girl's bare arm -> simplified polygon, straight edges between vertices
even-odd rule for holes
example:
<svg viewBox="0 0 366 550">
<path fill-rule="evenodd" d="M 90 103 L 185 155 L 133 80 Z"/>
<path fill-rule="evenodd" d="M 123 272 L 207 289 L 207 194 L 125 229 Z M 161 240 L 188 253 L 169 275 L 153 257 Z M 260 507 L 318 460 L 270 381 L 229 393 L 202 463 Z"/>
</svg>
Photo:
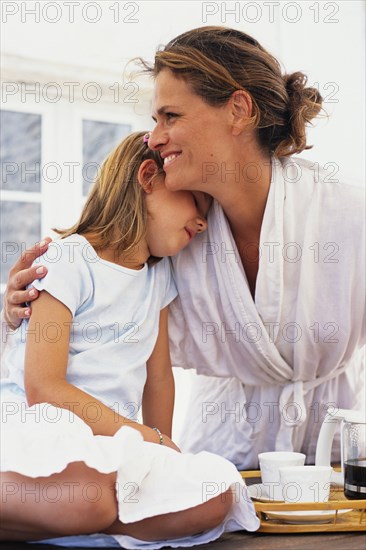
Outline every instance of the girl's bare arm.
<svg viewBox="0 0 366 550">
<path fill-rule="evenodd" d="M 168 330 L 167 326 L 168 318 L 168 306 L 160 312 L 159 333 L 158 338 L 152 354 L 147 363 L 147 379 L 144 389 L 142 405 L 143 416 L 143 420 L 145 424 L 158 427 L 164 433 L 171 437 L 174 402 L 174 381 L 169 352 Z"/>
<path fill-rule="evenodd" d="M 38 299 L 34 304 L 33 311 L 29 324 L 26 347 L 25 368 L 25 389 L 29 405 L 46 402 L 73 412 L 89 425 L 95 435 L 114 435 L 121 426 L 129 426 L 139 431 L 145 440 L 159 444 L 159 435 L 149 427 L 142 425 L 116 413 L 94 397 L 69 383 L 66 379 L 66 374 L 68 362 L 70 331 L 72 316 L 70 311 L 65 305 L 45 291 L 42 291 Z"/>
</svg>

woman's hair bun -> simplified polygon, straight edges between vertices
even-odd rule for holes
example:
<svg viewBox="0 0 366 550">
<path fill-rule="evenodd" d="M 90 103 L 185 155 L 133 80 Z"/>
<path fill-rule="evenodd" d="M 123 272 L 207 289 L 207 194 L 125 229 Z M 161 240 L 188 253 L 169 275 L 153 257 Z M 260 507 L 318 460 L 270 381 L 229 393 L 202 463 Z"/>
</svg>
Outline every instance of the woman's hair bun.
<svg viewBox="0 0 366 550">
<path fill-rule="evenodd" d="M 311 148 L 306 145 L 306 125 L 319 114 L 322 109 L 322 99 L 321 95 L 317 89 L 313 87 L 307 87 L 307 79 L 306 75 L 298 71 L 291 74 L 284 75 L 284 80 L 286 91 L 288 95 L 288 101 L 287 116 L 288 120 L 287 124 L 282 130 L 282 140 L 278 142 L 274 151 L 277 157 L 287 156 L 295 153 L 299 153 L 305 149 Z"/>
</svg>

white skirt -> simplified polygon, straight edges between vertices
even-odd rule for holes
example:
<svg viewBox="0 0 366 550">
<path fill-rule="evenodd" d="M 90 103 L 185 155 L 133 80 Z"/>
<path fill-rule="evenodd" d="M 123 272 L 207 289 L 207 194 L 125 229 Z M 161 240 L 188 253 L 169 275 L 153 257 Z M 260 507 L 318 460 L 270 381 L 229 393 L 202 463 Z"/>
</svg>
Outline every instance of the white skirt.
<svg viewBox="0 0 366 550">
<path fill-rule="evenodd" d="M 255 531 L 259 526 L 259 521 L 241 476 L 232 463 L 217 455 L 207 452 L 201 452 L 197 454 L 179 453 L 167 447 L 143 441 L 141 434 L 132 428 L 122 427 L 113 437 L 95 436 L 89 426 L 71 412 L 46 404 L 27 407 L 23 400 L 2 401 L 1 436 L 1 471 L 11 471 L 31 477 L 49 476 L 62 471 L 71 463 L 80 461 L 102 473 L 117 472 L 116 490 L 119 518 L 124 523 L 135 522 L 150 517 L 194 507 L 224 492 L 231 487 L 235 490 L 233 507 L 221 525 L 197 535 L 183 538 L 148 542 L 122 535 L 106 535 L 100 534 L 65 537 L 41 541 L 64 546 L 120 546 L 130 549 L 192 546 L 209 542 L 219 537 L 222 533 L 240 530 Z"/>
</svg>

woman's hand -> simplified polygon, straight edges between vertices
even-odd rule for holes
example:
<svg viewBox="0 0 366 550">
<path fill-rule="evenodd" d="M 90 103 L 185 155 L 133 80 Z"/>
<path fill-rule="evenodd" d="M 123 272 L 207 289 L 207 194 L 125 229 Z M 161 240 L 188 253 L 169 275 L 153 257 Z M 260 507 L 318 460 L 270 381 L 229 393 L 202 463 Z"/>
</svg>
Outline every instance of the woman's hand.
<svg viewBox="0 0 366 550">
<path fill-rule="evenodd" d="M 9 326 L 13 329 L 17 328 L 21 323 L 23 318 L 29 318 L 31 314 L 31 307 L 25 306 L 25 302 L 30 302 L 38 298 L 39 293 L 35 288 L 30 288 L 26 290 L 26 286 L 31 283 L 36 279 L 42 278 L 47 274 L 47 269 L 43 266 L 37 266 L 31 267 L 34 260 L 47 251 L 48 245 L 53 240 L 47 236 L 42 242 L 23 252 L 18 260 L 11 269 L 9 273 L 7 288 L 4 297 L 4 319 Z"/>
</svg>

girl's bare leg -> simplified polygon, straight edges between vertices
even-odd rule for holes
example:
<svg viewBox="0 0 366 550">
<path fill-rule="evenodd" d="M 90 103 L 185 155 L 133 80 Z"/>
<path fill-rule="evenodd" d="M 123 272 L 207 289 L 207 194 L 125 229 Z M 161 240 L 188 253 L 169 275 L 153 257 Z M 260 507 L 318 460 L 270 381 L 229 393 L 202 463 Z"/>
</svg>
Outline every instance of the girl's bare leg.
<svg viewBox="0 0 366 550">
<path fill-rule="evenodd" d="M 60 473 L 45 477 L 32 478 L 11 472 L 1 473 L 1 509 L 0 540 L 34 540 L 69 535 L 76 535 L 99 532 L 115 521 L 117 517 L 117 505 L 115 495 L 116 474 L 101 474 L 97 471 L 88 467 L 82 461 L 68 465 L 66 469 Z"/>
<path fill-rule="evenodd" d="M 159 515 L 129 524 L 124 524 L 117 519 L 117 506 L 115 490 L 116 473 L 102 474 L 80 462 L 69 465 L 63 472 L 46 477 L 31 478 L 10 472 L 1 475 L 1 484 L 2 488 L 1 509 L 0 540 L 27 541 L 72 535 L 78 535 L 100 532 L 108 534 L 123 534 L 142 540 L 154 540 L 176 538 L 192 535 L 219 525 L 230 510 L 232 503 L 232 496 L 230 490 L 198 506 L 178 512 Z"/>
<path fill-rule="evenodd" d="M 123 524 L 117 520 L 107 529 L 102 532 L 109 534 L 122 534 L 146 541 L 178 538 L 193 535 L 205 530 L 214 528 L 220 524 L 225 518 L 231 508 L 233 500 L 231 489 L 220 495 L 198 506 L 177 512 L 164 514 L 155 516 L 133 523 Z"/>
</svg>

